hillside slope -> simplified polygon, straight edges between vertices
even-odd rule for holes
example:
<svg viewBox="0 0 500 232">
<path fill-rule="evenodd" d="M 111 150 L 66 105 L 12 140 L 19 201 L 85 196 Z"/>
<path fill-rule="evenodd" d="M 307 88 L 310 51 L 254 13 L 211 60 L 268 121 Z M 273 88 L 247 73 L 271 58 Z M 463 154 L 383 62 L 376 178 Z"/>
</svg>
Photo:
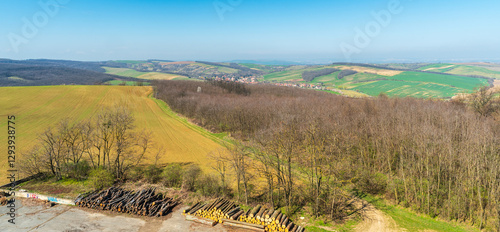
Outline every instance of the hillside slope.
<svg viewBox="0 0 500 232">
<path fill-rule="evenodd" d="M 117 78 L 129 80 L 137 80 L 134 78 L 129 78 L 116 76 L 84 69 L 53 66 L 22 64 L 0 63 L 0 86 L 32 86 L 55 85 L 91 85 L 103 83 Z"/>
<path fill-rule="evenodd" d="M 451 68 L 448 64 L 438 64 L 420 67 L 421 70 L 407 71 L 400 69 L 377 67 L 372 65 L 339 63 L 330 65 L 320 66 L 292 66 L 283 71 L 271 73 L 264 76 L 264 80 L 268 82 L 286 82 L 300 84 L 309 84 L 320 85 L 332 89 L 339 89 L 345 91 L 354 91 L 372 96 L 376 96 L 382 93 L 392 96 L 426 98 L 449 98 L 454 96 L 459 93 L 470 92 L 475 88 L 481 86 L 488 85 L 489 81 L 485 78 L 480 78 L 470 77 L 437 72 L 439 70 Z M 323 76 L 319 76 L 308 82 L 303 79 L 304 72 L 323 70 L 328 68 L 337 69 L 338 71 Z"/>
<path fill-rule="evenodd" d="M 42 87 L 0 87 L 0 115 L 15 115 L 17 128 L 17 154 L 25 153 L 36 144 L 38 134 L 65 118 L 73 119 L 78 121 L 88 119 L 101 109 L 111 107 L 117 104 L 129 106 L 135 117 L 137 129 L 146 129 L 151 131 L 155 139 L 156 146 L 164 148 L 166 154 L 159 159 L 159 163 L 178 162 L 192 162 L 207 166 L 207 154 L 223 147 L 217 143 L 217 137 L 197 127 L 186 122 L 171 112 L 165 104 L 147 97 L 152 91 L 152 87 L 104 86 L 47 86 Z M 7 162 L 0 162 L 1 175 L 5 176 Z M 0 130 L 6 132 L 7 128 L 5 117 L 0 123 Z M 6 161 L 6 146 L 0 146 L 0 152 Z M 0 143 L 7 144 L 6 136 L 0 136 Z M 154 163 L 154 158 L 150 155 L 145 162 Z M 21 163 L 22 155 L 18 155 L 17 161 Z M 0 184 L 5 183 L 6 179 L 2 178 Z"/>
</svg>

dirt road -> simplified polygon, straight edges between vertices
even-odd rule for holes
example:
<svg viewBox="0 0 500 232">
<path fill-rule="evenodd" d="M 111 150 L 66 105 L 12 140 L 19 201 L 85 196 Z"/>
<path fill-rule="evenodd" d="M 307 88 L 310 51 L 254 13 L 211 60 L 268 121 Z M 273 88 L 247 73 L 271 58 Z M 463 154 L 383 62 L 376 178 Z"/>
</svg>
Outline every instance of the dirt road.
<svg viewBox="0 0 500 232">
<path fill-rule="evenodd" d="M 355 231 L 362 232 L 388 232 L 405 231 L 401 229 L 398 229 L 396 224 L 394 220 L 390 217 L 374 207 L 374 206 L 365 201 L 359 200 L 360 201 L 355 203 L 363 209 L 362 212 L 364 216 L 364 221 L 359 224 L 355 229 Z"/>
</svg>

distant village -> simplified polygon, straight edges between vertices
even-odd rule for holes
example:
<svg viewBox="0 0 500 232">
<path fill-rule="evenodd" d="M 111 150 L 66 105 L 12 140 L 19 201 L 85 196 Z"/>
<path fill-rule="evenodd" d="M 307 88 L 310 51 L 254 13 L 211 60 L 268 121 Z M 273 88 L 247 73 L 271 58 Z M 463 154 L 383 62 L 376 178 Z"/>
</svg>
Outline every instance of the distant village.
<svg viewBox="0 0 500 232">
<path fill-rule="evenodd" d="M 330 88 L 328 88 L 319 83 L 313 84 L 309 83 L 287 82 L 280 83 L 272 82 L 260 81 L 259 82 L 258 77 L 254 76 L 246 77 L 240 77 L 228 76 L 222 75 L 224 76 L 218 76 L 214 78 L 215 80 L 220 81 L 229 81 L 242 83 L 249 84 L 259 84 L 264 83 L 278 86 L 291 87 L 320 90 L 330 90 Z M 202 78 L 205 79 L 207 78 Z"/>
</svg>

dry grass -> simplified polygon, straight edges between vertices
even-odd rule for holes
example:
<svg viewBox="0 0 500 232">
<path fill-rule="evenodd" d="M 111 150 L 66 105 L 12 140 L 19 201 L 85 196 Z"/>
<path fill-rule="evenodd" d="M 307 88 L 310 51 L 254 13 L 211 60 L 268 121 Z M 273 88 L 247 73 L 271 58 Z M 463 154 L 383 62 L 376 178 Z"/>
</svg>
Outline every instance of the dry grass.
<svg viewBox="0 0 500 232">
<path fill-rule="evenodd" d="M 494 89 L 500 90 L 500 80 L 494 80 L 493 85 L 494 85 Z"/>
<path fill-rule="evenodd" d="M 369 95 L 355 91 L 351 90 L 341 90 L 342 94 L 349 97 L 357 98 L 361 98 L 370 97 Z"/>
<path fill-rule="evenodd" d="M 145 74 L 142 75 L 137 77 L 137 78 L 151 80 L 172 80 L 176 78 L 185 78 L 185 76 L 177 75 L 173 74 L 161 73 L 156 72 L 153 72 Z"/>
<path fill-rule="evenodd" d="M 353 70 L 362 73 L 371 73 L 379 75 L 388 76 L 394 76 L 399 74 L 403 72 L 401 71 L 392 70 L 380 69 L 370 68 L 366 67 L 354 66 L 337 66 L 338 69 L 344 70 L 348 69 L 349 70 Z"/>
<path fill-rule="evenodd" d="M 439 67 L 429 68 L 422 71 L 429 71 L 443 69 L 451 68 L 452 67 L 456 65 L 450 65 L 448 66 Z"/>
<path fill-rule="evenodd" d="M 112 107 L 117 104 L 125 105 L 129 107 L 135 116 L 137 129 L 146 129 L 151 131 L 155 139 L 155 147 L 164 147 L 165 153 L 160 159 L 159 163 L 182 162 L 191 162 L 200 164 L 204 169 L 208 169 L 207 165 L 209 161 L 207 156 L 210 152 L 222 148 L 208 132 L 204 132 L 197 128 L 189 126 L 173 113 L 164 111 L 170 109 L 162 108 L 152 99 L 147 96 L 153 91 L 149 86 L 140 87 L 136 86 L 47 86 L 43 87 L 0 87 L 0 115 L 2 115 L 0 122 L 0 131 L 7 132 L 7 115 L 16 115 L 17 136 L 16 140 L 17 162 L 21 162 L 22 158 L 21 154 L 26 152 L 37 143 L 37 135 L 66 117 L 78 121 L 88 119 L 104 108 Z M 1 160 L 7 161 L 7 145 L 0 146 Z M 7 162 L 0 162 L 0 175 L 6 177 Z M 7 134 L 0 136 L 0 144 L 7 144 Z M 145 161 L 150 163 L 154 162 L 153 153 Z M 0 184 L 6 183 L 7 179 L 2 177 Z"/>
</svg>

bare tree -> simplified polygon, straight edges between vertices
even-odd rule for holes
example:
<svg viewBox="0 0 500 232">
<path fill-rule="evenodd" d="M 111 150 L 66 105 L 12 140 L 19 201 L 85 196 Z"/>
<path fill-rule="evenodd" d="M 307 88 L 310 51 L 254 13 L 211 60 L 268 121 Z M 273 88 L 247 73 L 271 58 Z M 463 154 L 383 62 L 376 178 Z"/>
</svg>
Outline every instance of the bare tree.
<svg viewBox="0 0 500 232">
<path fill-rule="evenodd" d="M 471 106 L 475 111 L 483 116 L 489 116 L 496 112 L 500 109 L 500 100 L 495 98 L 496 93 L 486 87 L 481 87 L 469 96 L 469 103 Z"/>
<path fill-rule="evenodd" d="M 227 153 L 227 150 L 219 149 L 209 154 L 209 159 L 213 160 L 213 164 L 211 168 L 216 171 L 219 175 L 221 182 L 222 187 L 223 189 L 223 193 L 226 194 L 227 184 L 227 174 L 230 163 L 230 160 Z"/>
<path fill-rule="evenodd" d="M 241 187 L 243 187 L 244 194 L 245 198 L 245 204 L 248 204 L 248 198 L 249 194 L 248 189 L 248 183 L 251 178 L 249 172 L 248 174 L 249 166 L 248 168 L 249 162 L 249 153 L 244 145 L 240 143 L 237 143 L 233 145 L 226 145 L 226 147 L 229 151 L 229 161 L 236 175 L 237 185 L 238 197 L 240 200 L 241 192 Z"/>
</svg>

